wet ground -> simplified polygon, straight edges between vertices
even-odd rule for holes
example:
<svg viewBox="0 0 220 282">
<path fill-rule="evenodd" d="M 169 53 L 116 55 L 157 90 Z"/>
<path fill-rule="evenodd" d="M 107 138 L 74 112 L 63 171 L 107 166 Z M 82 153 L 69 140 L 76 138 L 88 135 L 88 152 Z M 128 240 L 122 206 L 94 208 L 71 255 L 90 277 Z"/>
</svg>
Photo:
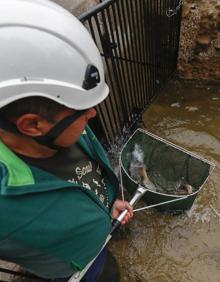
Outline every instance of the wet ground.
<svg viewBox="0 0 220 282">
<path fill-rule="evenodd" d="M 197 197 L 191 210 L 181 215 L 162 214 L 153 210 L 141 211 L 136 213 L 134 219 L 127 228 L 121 231 L 111 243 L 111 248 L 117 258 L 121 268 L 122 277 L 121 281 L 162 282 L 220 282 L 220 182 L 220 83 L 215 84 L 178 81 L 170 83 L 144 114 L 144 124 L 147 130 L 215 163 L 216 167 L 205 186 Z"/>
</svg>

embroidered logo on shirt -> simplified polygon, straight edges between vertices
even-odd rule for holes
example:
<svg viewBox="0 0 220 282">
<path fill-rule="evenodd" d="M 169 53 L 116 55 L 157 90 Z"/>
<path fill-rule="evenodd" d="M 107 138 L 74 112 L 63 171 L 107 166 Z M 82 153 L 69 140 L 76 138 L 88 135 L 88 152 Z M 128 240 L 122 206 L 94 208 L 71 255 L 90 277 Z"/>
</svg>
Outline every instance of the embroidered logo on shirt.
<svg viewBox="0 0 220 282">
<path fill-rule="evenodd" d="M 87 163 L 89 164 L 83 167 L 82 168 L 78 166 L 79 167 L 76 167 L 75 171 L 77 175 L 78 179 L 78 180 L 82 179 L 82 177 L 91 172 L 92 172 L 92 164 L 90 161 Z"/>
</svg>

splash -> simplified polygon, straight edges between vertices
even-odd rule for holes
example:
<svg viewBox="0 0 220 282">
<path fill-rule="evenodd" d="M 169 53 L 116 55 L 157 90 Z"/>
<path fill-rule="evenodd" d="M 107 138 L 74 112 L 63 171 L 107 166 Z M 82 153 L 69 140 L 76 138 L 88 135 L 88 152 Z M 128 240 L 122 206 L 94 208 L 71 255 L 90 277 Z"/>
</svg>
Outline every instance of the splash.
<svg viewBox="0 0 220 282">
<path fill-rule="evenodd" d="M 132 152 L 130 165 L 130 169 L 129 169 L 131 177 L 135 180 L 140 183 L 141 179 L 139 172 L 140 169 L 143 168 L 144 164 L 144 153 L 140 145 L 136 144 L 134 146 L 134 150 Z"/>
<path fill-rule="evenodd" d="M 140 145 L 136 144 L 134 145 L 134 149 L 132 152 L 131 160 L 130 165 L 130 169 L 129 169 L 131 177 L 140 184 L 153 191 L 156 191 L 156 187 L 155 186 L 150 180 L 147 173 L 145 164 L 144 163 L 144 152 L 141 147 Z"/>
<path fill-rule="evenodd" d="M 205 223 L 209 223 L 211 220 L 212 215 L 213 217 L 213 212 L 211 208 L 208 207 L 204 208 L 201 211 L 201 206 L 197 203 L 195 201 L 191 209 L 187 211 L 186 212 L 186 213 L 188 217 L 193 219 L 195 222 L 196 223 L 200 222 Z"/>
</svg>

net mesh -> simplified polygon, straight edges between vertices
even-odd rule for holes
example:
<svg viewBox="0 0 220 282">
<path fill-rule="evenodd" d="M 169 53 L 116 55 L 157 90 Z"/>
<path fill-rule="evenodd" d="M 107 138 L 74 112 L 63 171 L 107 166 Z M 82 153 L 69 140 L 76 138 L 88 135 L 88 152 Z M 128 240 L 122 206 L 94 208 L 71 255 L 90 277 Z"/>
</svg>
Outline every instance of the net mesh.
<svg viewBox="0 0 220 282">
<path fill-rule="evenodd" d="M 209 175 L 210 164 L 198 158 L 191 154 L 181 150 L 178 148 L 162 140 L 141 131 L 137 131 L 125 146 L 122 152 L 122 163 L 126 171 L 134 181 L 141 183 L 141 179 L 139 174 L 140 168 L 144 166 L 146 169 L 147 174 L 152 190 L 162 193 L 169 194 L 178 194 L 182 186 L 191 186 L 192 190 L 190 193 L 194 192 L 199 189 Z"/>
</svg>

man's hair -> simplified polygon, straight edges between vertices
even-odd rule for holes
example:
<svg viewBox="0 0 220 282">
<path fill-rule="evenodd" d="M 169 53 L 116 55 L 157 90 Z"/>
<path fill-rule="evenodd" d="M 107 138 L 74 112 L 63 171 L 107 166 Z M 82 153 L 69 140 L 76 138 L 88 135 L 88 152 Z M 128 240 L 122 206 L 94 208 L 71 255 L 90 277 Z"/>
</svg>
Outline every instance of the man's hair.
<svg viewBox="0 0 220 282">
<path fill-rule="evenodd" d="M 54 122 L 54 118 L 63 110 L 65 109 L 65 106 L 58 103 L 50 99 L 44 97 L 38 96 L 32 96 L 34 97 L 29 97 L 20 99 L 9 104 L 0 109 L 0 116 L 4 117 L 4 118 L 9 120 L 18 118 L 23 115 L 29 113 L 37 114 L 42 117 L 46 119 L 50 122 Z"/>
</svg>

